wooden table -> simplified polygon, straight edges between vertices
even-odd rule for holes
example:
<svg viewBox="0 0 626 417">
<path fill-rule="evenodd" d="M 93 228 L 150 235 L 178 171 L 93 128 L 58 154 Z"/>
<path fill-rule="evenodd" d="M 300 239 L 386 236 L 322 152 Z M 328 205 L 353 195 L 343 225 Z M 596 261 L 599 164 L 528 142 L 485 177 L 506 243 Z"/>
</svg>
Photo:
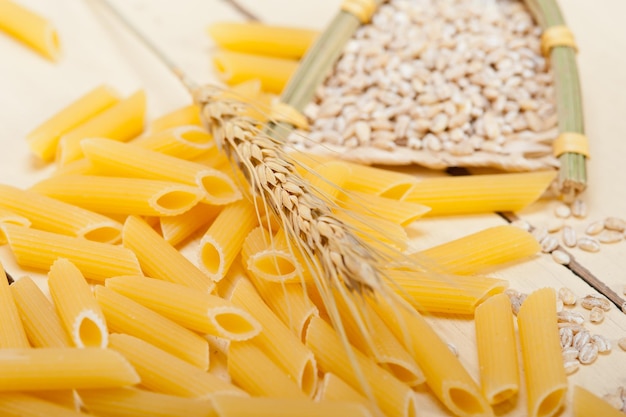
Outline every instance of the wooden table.
<svg viewBox="0 0 626 417">
<path fill-rule="evenodd" d="M 102 83 L 113 85 L 125 95 L 141 87 L 147 91 L 150 118 L 190 102 L 190 98 L 174 77 L 138 42 L 93 0 L 78 1 L 74 0 L 18 0 L 50 18 L 59 29 L 64 52 L 63 58 L 57 63 L 50 63 L 5 36 L 0 34 L 0 143 L 3 147 L 0 157 L 0 182 L 25 187 L 48 175 L 54 167 L 44 165 L 28 153 L 24 135 L 37 124 L 88 89 Z M 587 132 L 591 143 L 592 158 L 589 162 L 589 188 L 583 197 L 589 207 L 587 222 L 609 216 L 626 217 L 626 172 L 624 161 L 626 157 L 626 28 L 622 21 L 626 11 L 624 0 L 562 0 L 561 4 L 565 17 L 576 37 L 580 51 L 578 58 L 583 90 Z M 115 0 L 139 27 L 159 44 L 198 82 L 214 82 L 210 61 L 213 46 L 205 32 L 206 25 L 214 21 L 243 19 L 225 1 L 201 0 L 178 2 L 163 0 Z M 567 268 L 554 263 L 548 255 L 539 255 L 535 259 L 496 271 L 493 275 L 510 280 L 512 288 L 527 292 L 547 285 L 556 288 L 567 286 L 581 296 L 595 292 Z M 291 2 L 283 0 L 266 0 L 262 2 L 241 1 L 266 22 L 322 29 L 336 11 L 340 1 Z M 416 247 L 428 247 L 506 221 L 496 214 L 421 219 L 409 228 Z M 569 377 L 570 384 L 579 384 L 600 395 L 615 391 L 618 386 L 626 386 L 626 353 L 614 345 L 612 354 L 602 355 L 593 365 L 585 366 Z M 626 286 L 626 242 L 603 246 L 599 254 L 571 250 L 578 261 L 620 295 Z M 473 376 L 477 377 L 476 353 L 472 320 L 460 318 L 430 318 L 446 340 L 457 345 L 461 359 Z M 626 315 L 614 308 L 600 325 L 586 324 L 594 331 L 613 340 L 626 336 Z M 542 200 L 517 215 L 535 225 L 541 225 L 552 217 L 553 200 Z M 446 415 L 440 405 L 426 394 L 420 392 L 420 416 Z M 498 415 L 515 417 L 526 415 L 523 389 L 515 405 L 497 410 Z M 7 270 L 18 276 L 20 272 L 6 246 L 0 249 L 0 258 Z M 560 415 L 573 416 L 569 406 Z M 45 289 L 43 275 L 34 274 Z M 578 221 L 574 226 L 581 228 L 584 222 Z"/>
</svg>

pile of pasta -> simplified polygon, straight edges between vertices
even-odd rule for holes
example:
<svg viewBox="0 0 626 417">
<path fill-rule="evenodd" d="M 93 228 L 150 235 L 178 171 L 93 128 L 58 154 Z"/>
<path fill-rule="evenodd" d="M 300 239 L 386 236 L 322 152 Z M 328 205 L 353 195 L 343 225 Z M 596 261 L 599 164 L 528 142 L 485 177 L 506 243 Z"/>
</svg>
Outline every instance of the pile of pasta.
<svg viewBox="0 0 626 417">
<path fill-rule="evenodd" d="M 521 341 L 529 415 L 551 415 L 563 406 L 567 384 L 560 358 L 554 290 L 545 288 L 529 295 L 516 318 L 520 331 L 516 334 L 505 281 L 482 275 L 485 270 L 537 254 L 538 244 L 529 233 L 511 226 L 499 226 L 406 256 L 437 269 L 437 279 L 423 271 L 394 268 L 385 271 L 414 311 L 389 304 L 374 294 L 363 302 L 376 344 L 369 343 L 350 320 L 349 307 L 338 304 L 348 341 L 333 328 L 303 260 L 278 224 L 266 231 L 241 179 L 201 124 L 198 108 L 191 104 L 152 121 L 144 133 L 145 95 L 141 90 L 123 99 L 109 87 L 99 86 L 71 103 L 27 136 L 33 154 L 58 165 L 54 174 L 26 189 L 0 184 L 0 238 L 23 269 L 48 273 L 43 285 L 24 275 L 11 284 L 0 278 L 0 410 L 3 415 L 95 416 L 275 416 L 279 415 L 418 416 L 420 396 L 434 395 L 457 416 L 491 416 L 492 405 L 514 397 L 519 389 L 516 337 Z M 554 172 L 421 180 L 409 175 L 332 160 L 312 160 L 303 155 L 293 155 L 315 170 L 301 173 L 322 190 L 332 181 L 338 218 L 353 226 L 376 250 L 403 253 L 407 248 L 406 226 L 425 215 L 518 210 L 538 198 L 552 180 Z M 474 314 L 481 372 L 479 386 L 422 315 L 434 313 Z M 604 402 L 577 387 L 576 408 Z M 251 101 L 258 91 L 246 83 L 235 92 Z"/>
</svg>

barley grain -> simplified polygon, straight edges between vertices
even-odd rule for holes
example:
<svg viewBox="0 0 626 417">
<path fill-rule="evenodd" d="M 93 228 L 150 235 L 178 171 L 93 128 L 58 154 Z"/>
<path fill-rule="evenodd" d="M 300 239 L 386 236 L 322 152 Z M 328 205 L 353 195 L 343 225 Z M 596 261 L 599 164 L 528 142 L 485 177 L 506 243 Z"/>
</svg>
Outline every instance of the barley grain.
<svg viewBox="0 0 626 417">
<path fill-rule="evenodd" d="M 564 304 L 568 306 L 572 306 L 576 304 L 577 298 L 573 291 L 570 289 L 566 287 L 561 287 L 558 291 L 558 298 L 562 300 Z"/>
<path fill-rule="evenodd" d="M 626 351 L 626 337 L 621 337 L 623 338 L 618 339 L 617 343 L 620 348 L 624 351 Z"/>
<path fill-rule="evenodd" d="M 603 336 L 598 334 L 594 334 L 591 338 L 591 343 L 592 343 L 597 346 L 598 350 L 598 353 L 607 353 L 611 352 L 612 348 L 610 341 Z"/>
<path fill-rule="evenodd" d="M 558 217 L 564 219 L 565 219 L 569 218 L 571 214 L 571 210 L 570 207 L 564 204 L 559 204 L 555 207 L 554 212 L 554 214 Z"/>
<path fill-rule="evenodd" d="M 579 353 L 578 349 L 577 349 L 572 346 L 571 347 L 571 342 L 570 340 L 570 344 L 562 349 L 562 356 L 564 360 L 565 361 L 577 360 Z"/>
<path fill-rule="evenodd" d="M 577 236 L 575 231 L 571 226 L 567 225 L 563 227 L 562 234 L 562 238 L 564 245 L 571 248 L 576 246 L 577 244 Z"/>
<path fill-rule="evenodd" d="M 572 346 L 574 334 L 571 328 L 561 328 L 560 330 L 559 328 L 560 344 L 562 349 L 564 349 Z"/>
<path fill-rule="evenodd" d="M 570 361 L 565 361 L 563 365 L 564 365 L 564 368 L 566 375 L 570 375 L 576 372 L 579 368 L 580 363 L 578 359 Z"/>
<path fill-rule="evenodd" d="M 580 351 L 584 345 L 591 342 L 591 334 L 586 330 L 582 330 L 575 334 L 574 338 L 573 339 L 572 346 Z"/>
<path fill-rule="evenodd" d="M 550 253 L 557 249 L 559 244 L 557 239 L 553 236 L 548 235 L 542 239 L 540 243 L 542 252 L 545 253 Z"/>
<path fill-rule="evenodd" d="M 597 306 L 595 306 L 591 309 L 589 317 L 589 321 L 593 323 L 601 323 L 604 319 L 604 310 Z"/>
<path fill-rule="evenodd" d="M 589 235 L 596 235 L 603 231 L 605 226 L 604 225 L 604 221 L 600 220 L 599 221 L 595 221 L 589 224 L 585 230 L 585 233 Z"/>
<path fill-rule="evenodd" d="M 578 239 L 577 246 L 581 249 L 588 252 L 598 252 L 600 249 L 600 245 L 598 241 L 597 240 L 590 237 L 580 237 L 582 238 Z"/>
<path fill-rule="evenodd" d="M 565 310 L 557 313 L 557 318 L 559 322 L 569 323 L 574 324 L 583 324 L 585 320 L 583 315 L 578 312 L 569 310 Z"/>
<path fill-rule="evenodd" d="M 622 241 L 624 238 L 624 234 L 621 232 L 614 230 L 603 230 L 597 237 L 598 241 L 601 243 L 616 243 Z"/>
<path fill-rule="evenodd" d="M 593 294 L 589 294 L 581 299 L 581 306 L 586 309 L 590 310 L 595 307 L 600 308 L 605 311 L 609 311 L 611 308 L 611 302 L 607 299 L 601 296 Z"/>
<path fill-rule="evenodd" d="M 591 364 L 597 359 L 599 351 L 597 345 L 588 342 L 581 346 L 578 359 L 581 364 Z"/>
<path fill-rule="evenodd" d="M 576 198 L 571 205 L 572 212 L 573 216 L 577 217 L 578 218 L 584 218 L 587 216 L 588 210 L 587 206 L 585 202 L 579 198 Z"/>
<path fill-rule="evenodd" d="M 546 226 L 545 226 L 549 233 L 555 233 L 559 231 L 563 228 L 565 224 L 563 219 L 557 218 L 552 218 L 547 222 Z"/>
<path fill-rule="evenodd" d="M 624 232 L 626 229 L 626 221 L 620 218 L 614 217 L 609 217 L 604 220 L 604 226 L 606 229 L 620 232 Z"/>
</svg>

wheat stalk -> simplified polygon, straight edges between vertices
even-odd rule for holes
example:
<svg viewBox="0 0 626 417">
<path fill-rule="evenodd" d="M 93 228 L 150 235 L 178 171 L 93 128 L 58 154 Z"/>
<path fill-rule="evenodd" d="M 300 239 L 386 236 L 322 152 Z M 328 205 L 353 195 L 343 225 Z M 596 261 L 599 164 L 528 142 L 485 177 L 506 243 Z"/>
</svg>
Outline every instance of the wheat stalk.
<svg viewBox="0 0 626 417">
<path fill-rule="evenodd" d="M 203 117 L 217 144 L 245 175 L 255 195 L 259 195 L 273 213 L 280 219 L 283 226 L 293 237 L 298 247 L 319 263 L 322 275 L 336 282 L 341 282 L 349 289 L 362 294 L 381 290 L 380 274 L 375 265 L 375 259 L 365 243 L 353 233 L 349 227 L 334 216 L 330 207 L 299 174 L 280 142 L 260 129 L 257 121 L 244 116 L 247 104 L 224 97 L 217 88 L 208 86 L 196 91 L 195 97 L 202 110 Z"/>
</svg>

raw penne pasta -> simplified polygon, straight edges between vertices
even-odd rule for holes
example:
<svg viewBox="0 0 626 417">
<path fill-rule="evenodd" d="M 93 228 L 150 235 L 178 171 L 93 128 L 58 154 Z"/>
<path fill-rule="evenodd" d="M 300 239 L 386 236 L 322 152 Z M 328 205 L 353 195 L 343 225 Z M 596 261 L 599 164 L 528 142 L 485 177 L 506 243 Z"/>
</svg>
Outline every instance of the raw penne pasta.
<svg viewBox="0 0 626 417">
<path fill-rule="evenodd" d="M 200 240 L 200 268 L 210 276 L 216 282 L 220 281 L 225 275 L 240 251 L 247 236 L 258 224 L 257 212 L 253 204 L 245 198 L 225 207 L 216 218 Z"/>
<path fill-rule="evenodd" d="M 30 346 L 24 327 L 20 318 L 19 311 L 13 296 L 3 265 L 0 262 L 0 349 L 7 348 L 26 348 Z"/>
<path fill-rule="evenodd" d="M 64 175 L 49 178 L 34 185 L 31 190 L 81 207 L 101 213 L 120 214 L 127 215 L 131 214 L 152 216 L 175 215 L 183 213 L 197 204 L 203 196 L 201 190 L 197 187 L 175 182 L 140 178 L 130 178 L 87 175 Z"/>
<path fill-rule="evenodd" d="M 335 292 L 334 299 L 341 318 L 341 322 L 350 344 L 374 360 L 378 365 L 392 373 L 397 379 L 410 386 L 416 386 L 425 382 L 424 374 L 408 352 L 377 314 L 367 303 L 356 300 L 346 300 L 342 294 Z M 358 310 L 358 318 L 354 312 Z"/>
<path fill-rule="evenodd" d="M 487 213 L 497 211 L 518 211 L 529 205 L 540 197 L 557 175 L 557 170 L 522 173 L 511 173 L 432 178 L 420 180 L 402 197 L 403 201 L 417 202 L 432 208 L 426 216 L 479 213 Z"/>
<path fill-rule="evenodd" d="M 53 177 L 57 176 L 70 175 L 95 175 L 95 170 L 90 161 L 84 158 L 81 158 L 68 163 L 62 166 L 57 168 L 51 175 Z"/>
<path fill-rule="evenodd" d="M 28 190 L 24 190 L 8 185 L 0 184 L 0 207 L 10 210 L 29 219 L 32 227 L 37 229 L 84 238 L 91 240 L 108 243 L 116 243 L 120 240 L 122 225 L 112 219 L 97 213 Z"/>
<path fill-rule="evenodd" d="M 259 293 L 265 302 L 287 327 L 302 340 L 304 340 L 304 334 L 309 323 L 312 317 L 319 315 L 319 310 L 309 297 L 306 291 L 301 283 L 280 283 L 270 282 L 254 276 L 253 271 L 249 271 L 250 278 Z"/>
<path fill-rule="evenodd" d="M 175 157 L 188 160 L 192 160 L 215 148 L 215 143 L 212 135 L 200 126 L 187 124 L 153 132 L 139 137 L 129 142 L 142 148 L 151 150 Z"/>
<path fill-rule="evenodd" d="M 108 288 L 98 285 L 95 289 L 95 296 L 104 314 L 109 330 L 113 333 L 123 333 L 137 337 L 190 363 L 204 370 L 208 370 L 209 364 L 209 345 L 206 339 L 132 300 Z"/>
<path fill-rule="evenodd" d="M 317 367 L 313 354 L 302 342 L 271 310 L 261 298 L 252 284 L 247 279 L 243 278 L 234 283 L 230 299 L 235 305 L 247 311 L 260 322 L 262 331 L 250 341 L 256 345 L 287 372 L 305 394 L 312 396 L 317 385 Z"/>
<path fill-rule="evenodd" d="M 201 126 L 202 124 L 200 116 L 200 108 L 195 104 L 191 104 L 176 109 L 157 118 L 151 121 L 149 128 L 151 133 L 161 132 L 173 128 L 186 125 L 197 126 Z"/>
<path fill-rule="evenodd" d="M 240 387 L 253 396 L 257 396 L 281 398 L 308 398 L 298 387 L 297 382 L 290 378 L 288 374 L 271 359 L 251 340 L 239 342 L 231 342 L 228 349 L 227 364 L 228 373 L 232 379 L 233 383 Z"/>
<path fill-rule="evenodd" d="M 624 413 L 617 409 L 606 401 L 579 385 L 574 385 L 573 392 L 573 417 L 593 417 L 597 416 L 608 417 L 623 417 Z"/>
<path fill-rule="evenodd" d="M 399 251 L 404 251 L 408 245 L 408 236 L 405 228 L 399 224 L 389 221 L 377 216 L 362 213 L 358 214 L 340 209 L 334 210 L 335 216 L 353 229 L 354 233 L 366 241 L 375 249 L 384 253 L 397 256 Z"/>
<path fill-rule="evenodd" d="M 352 213 L 363 214 L 382 218 L 405 227 L 430 211 L 430 208 L 424 205 L 375 195 L 367 194 L 357 191 L 353 191 L 342 194 L 339 201 L 339 205 Z"/>
<path fill-rule="evenodd" d="M 53 24 L 48 20 L 42 16 L 10 0 L 2 0 L 0 3 L 0 29 L 52 61 L 56 61 L 60 54 L 60 43 L 59 36 Z"/>
<path fill-rule="evenodd" d="M 399 300 L 391 305 L 387 297 L 378 296 L 370 300 L 370 305 L 374 308 L 396 336 L 406 347 L 422 370 L 426 378 L 426 382 L 430 389 L 449 410 L 456 415 L 464 417 L 493 416 L 493 411 L 478 386 L 461 363 L 421 314 Z"/>
<path fill-rule="evenodd" d="M 192 365 L 185 361 L 138 338 L 125 334 L 115 333 L 110 335 L 110 348 L 122 354 L 132 365 L 140 376 L 142 386 L 156 392 L 190 398 L 208 398 L 215 394 L 222 394 L 246 396 L 244 391 L 215 375 Z"/>
<path fill-rule="evenodd" d="M 282 398 L 266 398 L 260 397 L 240 398 L 232 396 L 214 396 L 211 401 L 219 417 L 291 417 L 295 416 L 302 417 L 336 416 L 347 417 L 372 417 L 372 414 L 362 404 L 355 402 L 340 401 L 332 402 L 316 402 L 306 399 Z"/>
<path fill-rule="evenodd" d="M 481 385 L 484 394 L 490 404 L 496 404 L 510 399 L 518 393 L 520 378 L 513 314 L 509 297 L 502 293 L 489 298 L 476 308 L 474 319 L 475 320 L 476 338 Z"/>
<path fill-rule="evenodd" d="M 0 391 L 29 391 L 92 388 L 120 387 L 137 384 L 140 380 L 136 371 L 124 357 L 111 349 L 91 348 L 67 348 L 9 349 L 0 350 Z"/>
<path fill-rule="evenodd" d="M 78 268 L 65 258 L 59 258 L 52 265 L 48 274 L 48 283 L 50 294 L 65 330 L 69 334 L 74 346 L 79 347 L 106 347 L 108 340 L 108 330 L 104 315 L 88 284 Z"/>
<path fill-rule="evenodd" d="M 400 381 L 389 372 L 378 366 L 369 358 L 359 351 L 353 348 L 350 355 L 345 349 L 352 349 L 346 346 L 330 325 L 320 318 L 315 317 L 311 319 L 306 334 L 306 344 L 314 353 L 321 370 L 325 372 L 334 372 L 358 391 L 363 394 L 365 388 L 370 391 L 381 410 L 388 415 L 399 416 L 406 416 L 417 415 L 417 405 L 413 393 L 409 387 Z M 367 380 L 362 382 L 352 366 L 358 366 L 360 374 Z M 367 388 L 363 387 L 361 383 L 367 383 Z"/>
<path fill-rule="evenodd" d="M 223 207 L 224 206 L 210 205 L 200 203 L 195 206 L 186 212 L 176 216 L 165 216 L 159 218 L 160 229 L 164 240 L 173 246 L 175 246 L 190 236 L 195 232 L 213 222 Z"/>
<path fill-rule="evenodd" d="M 254 79 L 260 79 L 264 91 L 279 94 L 282 90 L 298 65 L 298 61 L 292 59 L 282 58 L 228 51 L 221 50 L 216 52 L 213 56 L 213 64 L 218 76 L 221 80 L 229 85 L 238 84 L 247 80 Z"/>
<path fill-rule="evenodd" d="M 144 178 L 149 179 L 176 182 L 198 187 L 202 191 L 203 202 L 208 204 L 221 205 L 233 202 L 241 198 L 241 193 L 233 180 L 223 172 L 207 166 L 132 145 L 108 139 L 88 139 L 82 141 L 81 145 L 85 155 L 95 169 L 97 174 L 118 177 Z"/>
<path fill-rule="evenodd" d="M 7 417 L 87 417 L 87 415 L 76 410 L 71 409 L 32 395 L 16 392 L 0 393 L 0 415 Z"/>
<path fill-rule="evenodd" d="M 286 240 L 286 236 L 282 228 L 273 236 L 266 230 L 259 226 L 252 230 L 245 239 L 241 252 L 241 256 L 246 268 L 258 278 L 272 282 L 282 282 L 286 283 L 303 282 L 311 279 L 310 273 L 306 273 L 306 277 L 304 276 L 308 269 L 304 268 L 296 256 L 296 248 L 290 248 Z"/>
<path fill-rule="evenodd" d="M 123 246 L 129 249 L 136 255 L 142 270 L 148 276 L 172 282 L 202 291 L 207 294 L 212 291 L 215 285 L 211 278 L 203 272 L 164 239 L 141 218 L 134 216 L 129 216 L 124 223 L 123 234 Z"/>
<path fill-rule="evenodd" d="M 19 265 L 48 271 L 55 259 L 66 258 L 76 265 L 84 276 L 88 279 L 101 281 L 109 277 L 118 275 L 141 274 L 141 270 L 137 258 L 133 252 L 126 248 L 98 242 L 91 241 L 81 238 L 67 236 L 13 225 L 7 224 L 1 226 L 6 234 L 10 247 Z"/>
<path fill-rule="evenodd" d="M 417 271 L 398 269 L 388 269 L 385 276 L 393 283 L 395 290 L 415 307 L 419 312 L 473 315 L 476 307 L 489 296 L 503 292 L 509 286 L 508 281 L 494 278 L 474 275 L 470 276 L 447 274 L 428 274 L 421 271 Z"/>
<path fill-rule="evenodd" d="M 256 336 L 261 330 L 260 324 L 247 312 L 228 301 L 216 296 L 177 284 L 152 278 L 137 276 L 120 276 L 105 280 L 105 286 L 136 301 L 185 327 L 198 332 L 209 334 L 230 340 L 245 340 Z"/>
<path fill-rule="evenodd" d="M 327 199 L 333 202 L 344 193 L 343 186 L 351 171 L 351 167 L 340 161 L 331 160 L 319 163 L 313 168 L 301 166 L 303 177 L 310 182 L 313 190 L 318 193 L 320 197 Z"/>
<path fill-rule="evenodd" d="M 93 137 L 100 137 L 123 141 L 127 141 L 139 135 L 143 131 L 146 108 L 146 97 L 144 91 L 139 90 L 127 98 L 123 99 L 71 130 L 65 133 L 60 137 L 56 152 L 56 160 L 60 166 L 81 158 L 83 154 L 80 143 L 83 139 Z"/>
<path fill-rule="evenodd" d="M 542 288 L 531 293 L 524 301 L 517 315 L 517 319 L 527 394 L 527 412 L 529 417 L 545 416 L 547 417 L 555 415 L 564 405 L 568 383 L 563 364 L 557 321 L 556 302 L 556 294 L 552 288 Z"/>
<path fill-rule="evenodd" d="M 11 291 L 19 312 L 21 320 L 31 345 L 38 348 L 49 347 L 72 347 L 72 341 L 67 333 L 66 333 L 61 320 L 52 303 L 30 277 L 26 277 L 21 278 L 11 285 Z"/>
<path fill-rule="evenodd" d="M 322 376 L 315 398 L 318 401 L 353 401 L 368 405 L 369 402 L 367 398 L 360 393 L 337 375 L 331 372 L 327 372 Z"/>
<path fill-rule="evenodd" d="M 269 25 L 256 22 L 219 22 L 208 26 L 208 33 L 217 45 L 222 48 L 238 52 L 248 53 L 298 59 L 302 57 L 319 33 L 315 30 L 284 26 Z"/>
<path fill-rule="evenodd" d="M 31 227 L 31 222 L 27 218 L 0 207 L 0 225 L 5 224 L 12 224 L 24 227 Z M 7 244 L 7 240 L 0 226 L 0 246 L 1 245 Z"/>
<path fill-rule="evenodd" d="M 107 85 L 99 85 L 72 102 L 38 126 L 26 136 L 27 143 L 31 151 L 40 158 L 45 161 L 50 161 L 54 159 L 57 146 L 61 136 L 84 123 L 106 109 L 119 102 L 119 94 Z"/>
<path fill-rule="evenodd" d="M 416 180 L 414 176 L 385 169 L 353 163 L 347 162 L 341 162 L 350 168 L 350 172 L 344 183 L 345 190 L 358 191 L 367 194 L 372 194 L 398 200 L 415 184 Z"/>
<path fill-rule="evenodd" d="M 138 417 L 142 416 L 161 417 L 218 417 L 214 411 L 211 402 L 154 392 L 130 387 L 126 388 L 120 388 L 81 390 L 77 393 L 85 409 L 92 414 L 103 417 Z"/>
<path fill-rule="evenodd" d="M 502 225 L 488 228 L 483 230 L 415 253 L 410 256 L 419 262 L 429 262 L 437 267 L 454 274 L 467 275 L 475 274 L 487 269 L 492 268 L 511 262 L 518 261 L 536 254 L 540 252 L 540 245 L 531 234 L 520 228 L 508 225 Z"/>
</svg>

